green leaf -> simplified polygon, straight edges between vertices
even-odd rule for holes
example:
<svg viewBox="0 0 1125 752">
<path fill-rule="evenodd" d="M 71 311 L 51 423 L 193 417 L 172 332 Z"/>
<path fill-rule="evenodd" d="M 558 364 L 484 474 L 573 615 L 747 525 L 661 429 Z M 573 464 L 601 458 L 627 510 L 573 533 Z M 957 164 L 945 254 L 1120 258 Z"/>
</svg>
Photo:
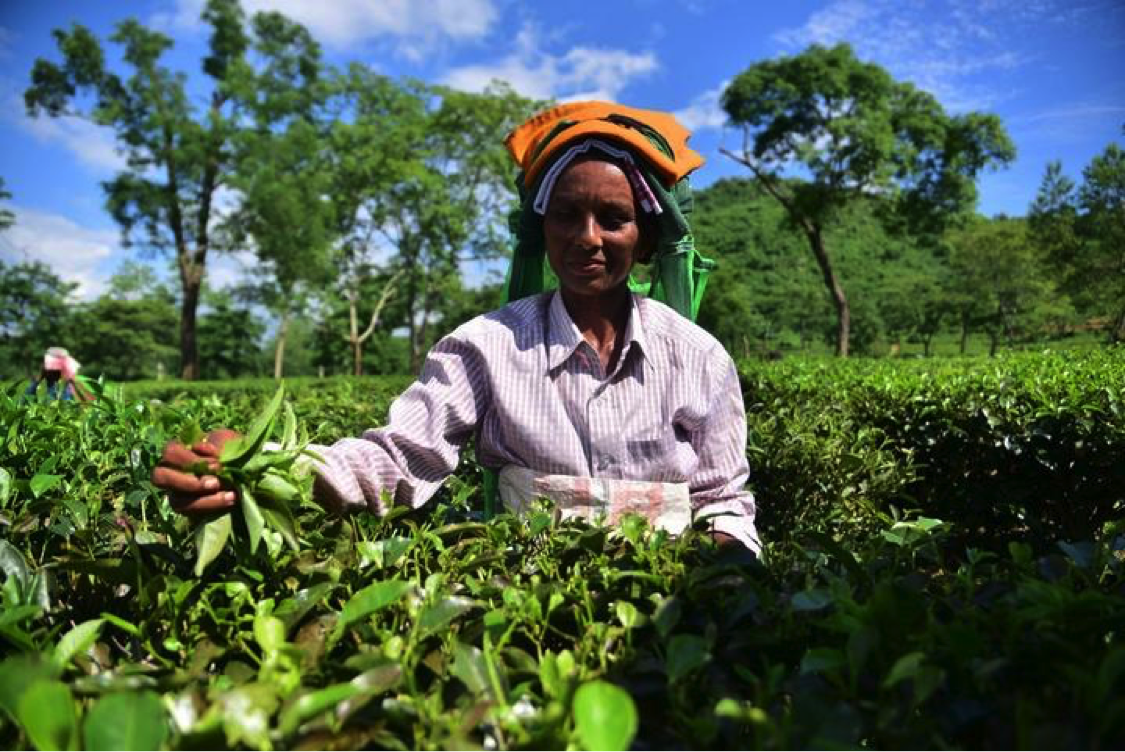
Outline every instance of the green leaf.
<svg viewBox="0 0 1125 752">
<path fill-rule="evenodd" d="M 345 604 L 342 610 L 333 635 L 333 643 L 348 627 L 375 612 L 392 604 L 401 598 L 411 587 L 411 583 L 396 579 L 372 584 L 356 593 Z"/>
<path fill-rule="evenodd" d="M 0 505 L 5 504 L 9 497 L 11 492 L 12 481 L 10 473 L 5 469 L 0 466 Z"/>
<path fill-rule="evenodd" d="M 259 414 L 246 433 L 240 438 L 227 443 L 220 454 L 220 462 L 224 465 L 236 466 L 240 465 L 258 452 L 268 437 L 284 398 L 284 384 L 281 384 L 264 410 Z"/>
<path fill-rule="evenodd" d="M 247 530 L 249 544 L 251 555 L 255 554 L 262 538 L 262 533 L 266 523 L 257 503 L 248 488 L 243 487 L 240 492 L 240 504 Z"/>
<path fill-rule="evenodd" d="M 50 474 L 36 474 L 31 480 L 29 486 L 34 496 L 37 498 L 55 486 L 62 480 L 62 476 Z"/>
<path fill-rule="evenodd" d="M 39 750 L 73 750 L 78 748 L 78 722 L 74 699 L 68 687 L 60 681 L 41 679 L 31 684 L 19 699 L 16 717 L 34 746 Z"/>
<path fill-rule="evenodd" d="M 711 659 L 706 642 L 703 638 L 696 635 L 679 634 L 672 637 L 669 643 L 665 666 L 670 682 L 676 682 L 706 664 Z"/>
<path fill-rule="evenodd" d="M 804 611 L 813 611 L 822 609 L 832 604 L 833 600 L 832 594 L 827 590 L 819 588 L 814 588 L 794 594 L 791 601 L 791 606 L 792 610 L 797 612 Z"/>
<path fill-rule="evenodd" d="M 256 492 L 261 496 L 280 505 L 288 505 L 299 499 L 299 489 L 276 473 L 268 472 L 256 483 Z"/>
<path fill-rule="evenodd" d="M 459 596 L 449 596 L 425 607 L 418 618 L 418 627 L 421 635 L 426 636 L 445 629 L 452 621 L 473 608 L 476 604 L 470 599 Z"/>
<path fill-rule="evenodd" d="M 319 604 L 328 593 L 335 589 L 335 584 L 328 582 L 321 582 L 310 587 L 299 591 L 279 604 L 274 612 L 274 616 L 282 619 L 286 626 L 287 630 L 293 628 L 314 607 Z"/>
<path fill-rule="evenodd" d="M 584 684 L 576 691 L 573 704 L 573 713 L 575 732 L 582 748 L 589 750 L 629 750 L 636 733 L 638 722 L 636 707 L 630 695 L 621 688 L 603 681 L 592 681 Z"/>
<path fill-rule="evenodd" d="M 897 660 L 884 680 L 883 685 L 884 688 L 889 688 L 901 681 L 912 678 L 917 674 L 925 658 L 925 654 L 921 652 L 912 652 L 904 655 Z"/>
<path fill-rule="evenodd" d="M 454 643 L 454 658 L 452 668 L 453 675 L 463 683 L 473 695 L 492 697 L 492 691 L 483 654 L 479 648 L 459 642 Z"/>
<path fill-rule="evenodd" d="M 290 450 L 295 448 L 297 441 L 297 420 L 291 404 L 287 401 L 284 406 L 284 421 L 280 443 L 283 449 Z"/>
<path fill-rule="evenodd" d="M 231 517 L 229 513 L 225 513 L 201 523 L 196 527 L 195 536 L 197 555 L 194 572 L 197 577 L 201 577 L 207 566 L 221 554 L 230 536 L 232 527 Z"/>
<path fill-rule="evenodd" d="M 260 511 L 265 521 L 271 528 L 279 533 L 291 550 L 298 551 L 300 547 L 296 522 L 291 510 L 285 506 L 274 507 L 260 506 Z"/>
<path fill-rule="evenodd" d="M 58 666 L 65 667 L 75 655 L 86 652 L 96 640 L 106 620 L 100 618 L 87 621 L 77 625 L 66 633 L 59 641 L 54 652 L 54 660 Z"/>
<path fill-rule="evenodd" d="M 20 551 L 5 540 L 0 540 L 0 569 L 7 578 L 11 578 L 18 583 L 21 591 L 26 589 L 30 576 L 27 563 Z"/>
<path fill-rule="evenodd" d="M 19 700 L 29 687 L 38 680 L 56 679 L 61 673 L 59 666 L 39 654 L 29 653 L 10 657 L 0 663 L 0 707 L 14 719 L 17 717 Z"/>
<path fill-rule="evenodd" d="M 164 746 L 169 730 L 166 711 L 160 696 L 151 691 L 121 692 L 104 696 L 95 703 L 86 716 L 83 723 L 83 732 L 86 748 L 92 750 L 157 750 Z"/>
<path fill-rule="evenodd" d="M 352 682 L 335 685 L 303 695 L 292 704 L 283 710 L 279 719 L 279 726 L 283 735 L 290 736 L 295 733 L 301 724 L 317 715 L 362 692 L 362 688 Z"/>
</svg>

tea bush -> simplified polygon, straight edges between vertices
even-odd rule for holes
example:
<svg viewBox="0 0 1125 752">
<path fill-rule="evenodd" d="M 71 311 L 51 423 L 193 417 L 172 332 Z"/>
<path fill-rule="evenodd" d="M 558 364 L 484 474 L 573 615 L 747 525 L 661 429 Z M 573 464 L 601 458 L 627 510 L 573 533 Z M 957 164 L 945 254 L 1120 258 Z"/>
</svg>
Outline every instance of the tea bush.
<svg viewBox="0 0 1125 752">
<path fill-rule="evenodd" d="M 1059 538 L 1089 538 L 1107 522 L 1125 514 L 1125 352 L 1119 349 L 1082 353 L 1057 353 L 979 360 L 810 362 L 746 364 L 742 371 L 748 414 L 753 485 L 759 496 L 763 525 L 773 538 L 795 529 L 877 529 L 897 508 L 956 522 L 966 543 L 1002 548 L 1012 538 L 1044 544 Z"/>
<path fill-rule="evenodd" d="M 273 382 L 131 386 L 89 405 L 22 403 L 17 386 L 0 396 L 0 742 L 7 748 L 496 748 L 1117 747 L 1125 744 L 1125 545 L 1120 478 L 1122 367 L 1114 355 L 1067 362 L 1055 357 L 933 364 L 771 364 L 744 368 L 752 462 L 767 555 L 762 562 L 719 549 L 695 531 L 673 540 L 631 517 L 615 529 L 554 520 L 549 512 L 479 521 L 477 467 L 470 461 L 427 509 L 337 518 L 320 511 L 301 486 L 292 509 L 300 532 L 296 551 L 265 534 L 256 554 L 229 545 L 198 575 L 194 523 L 173 513 L 148 478 L 165 442 L 196 425 L 247 428 L 273 393 Z M 295 424 L 314 440 L 327 441 L 379 424 L 403 381 L 338 379 L 292 384 Z M 1042 481 L 1038 495 L 1017 474 L 1058 457 L 1075 483 Z M 1049 437 L 1028 438 L 1021 428 L 1050 425 Z"/>
</svg>

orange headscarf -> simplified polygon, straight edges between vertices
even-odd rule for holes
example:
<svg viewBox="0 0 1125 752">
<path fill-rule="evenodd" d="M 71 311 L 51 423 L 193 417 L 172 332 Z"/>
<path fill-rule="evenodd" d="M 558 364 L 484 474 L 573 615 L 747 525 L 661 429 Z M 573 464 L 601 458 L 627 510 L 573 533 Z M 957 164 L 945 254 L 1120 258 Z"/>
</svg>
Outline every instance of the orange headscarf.
<svg viewBox="0 0 1125 752">
<path fill-rule="evenodd" d="M 533 186 L 543 169 L 564 146 L 586 137 L 601 137 L 621 142 L 645 159 L 666 188 L 670 189 L 684 177 L 703 164 L 704 158 L 686 144 L 691 133 L 670 114 L 598 101 L 589 101 L 563 104 L 540 113 L 513 131 L 506 139 L 507 148 L 523 172 L 523 185 Z"/>
</svg>

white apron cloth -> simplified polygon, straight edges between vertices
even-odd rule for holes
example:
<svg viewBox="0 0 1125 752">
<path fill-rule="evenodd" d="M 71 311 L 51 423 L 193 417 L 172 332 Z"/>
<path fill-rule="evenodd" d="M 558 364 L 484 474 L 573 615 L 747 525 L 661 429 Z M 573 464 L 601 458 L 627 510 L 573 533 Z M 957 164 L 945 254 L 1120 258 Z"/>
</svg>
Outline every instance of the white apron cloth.
<svg viewBox="0 0 1125 752">
<path fill-rule="evenodd" d="M 652 527 L 678 535 L 691 526 L 692 515 L 687 483 L 665 483 L 608 479 L 539 473 L 526 468 L 508 465 L 499 474 L 498 490 L 505 506 L 515 514 L 522 514 L 529 509 L 534 501 L 544 497 L 554 502 L 561 519 L 578 517 L 592 522 L 600 516 L 604 516 L 608 524 L 617 525 L 626 513 L 638 514 L 646 518 Z"/>
</svg>

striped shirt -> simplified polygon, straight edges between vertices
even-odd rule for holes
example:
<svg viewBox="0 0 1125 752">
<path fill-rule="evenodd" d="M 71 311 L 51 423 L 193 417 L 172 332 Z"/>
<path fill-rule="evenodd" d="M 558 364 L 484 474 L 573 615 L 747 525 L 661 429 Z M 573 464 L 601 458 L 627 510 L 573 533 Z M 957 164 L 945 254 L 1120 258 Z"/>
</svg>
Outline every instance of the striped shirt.
<svg viewBox="0 0 1125 752">
<path fill-rule="evenodd" d="M 694 514 L 726 513 L 711 524 L 758 551 L 753 496 L 743 488 L 748 476 L 745 410 L 734 362 L 714 337 L 667 306 L 634 294 L 624 342 L 614 369 L 606 375 L 594 348 L 587 343 L 567 312 L 559 294 L 551 292 L 520 300 L 467 322 L 431 348 L 419 378 L 391 405 L 387 425 L 318 449 L 326 461 L 318 467 L 318 494 L 332 507 L 366 506 L 380 514 L 385 511 L 381 494 L 385 489 L 396 504 L 422 506 L 458 464 L 460 450 L 475 436 L 478 463 L 496 470 L 512 463 L 540 473 L 687 484 Z"/>
</svg>

